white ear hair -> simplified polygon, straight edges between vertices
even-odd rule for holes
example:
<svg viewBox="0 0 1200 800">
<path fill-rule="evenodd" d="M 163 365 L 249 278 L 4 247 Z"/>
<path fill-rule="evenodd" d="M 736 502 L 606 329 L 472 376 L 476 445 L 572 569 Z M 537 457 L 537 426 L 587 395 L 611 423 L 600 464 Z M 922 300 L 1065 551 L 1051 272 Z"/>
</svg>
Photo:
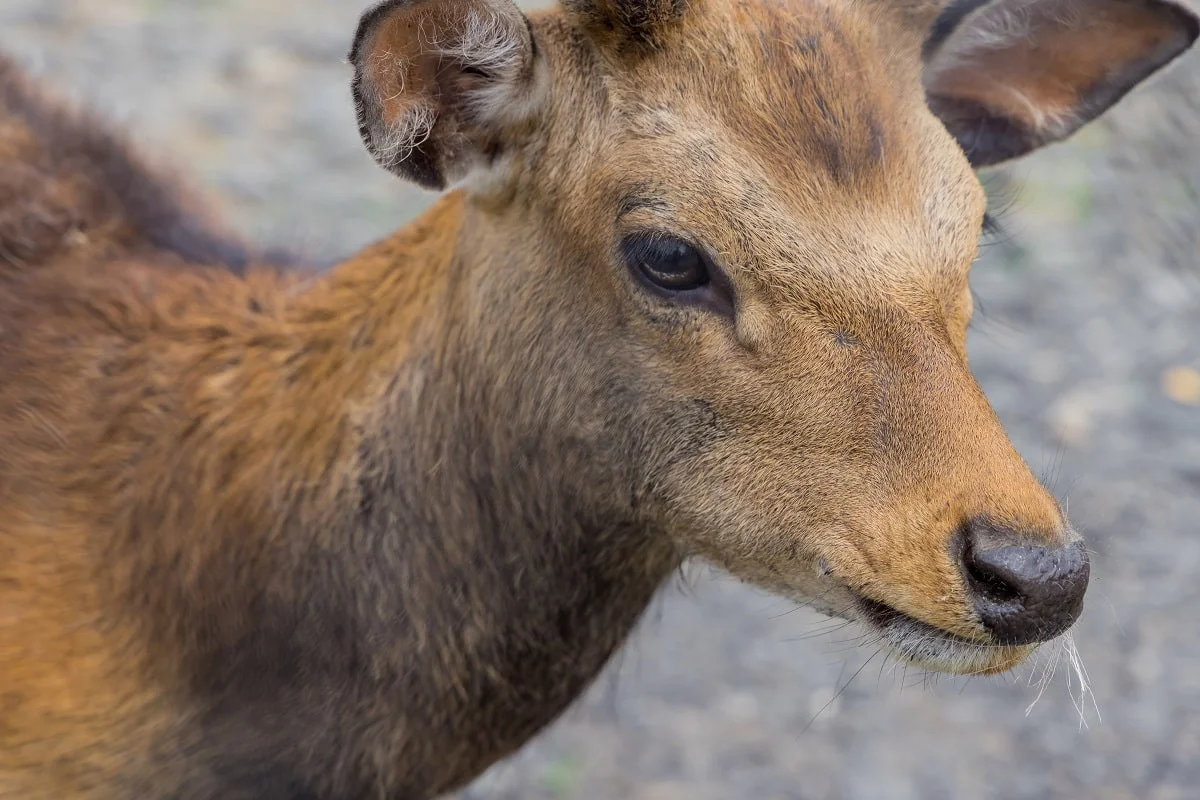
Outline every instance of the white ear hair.
<svg viewBox="0 0 1200 800">
<path fill-rule="evenodd" d="M 941 118 L 975 166 L 988 166 L 1021 156 L 1069 136 L 1118 102 L 1123 96 L 1188 49 L 1200 34 L 1196 14 L 1176 0 L 953 0 L 933 25 L 924 47 L 926 92 L 931 110 Z"/>
<path fill-rule="evenodd" d="M 531 60 L 523 39 L 512 27 L 513 21 L 491 9 L 470 8 L 458 37 L 441 44 L 438 49 L 443 55 L 456 58 L 466 67 L 490 76 L 493 80 L 468 93 L 466 100 L 472 111 L 481 117 L 504 124 L 520 124 L 534 112 L 548 81 L 548 72 L 543 61 L 536 59 Z M 524 74 L 532 68 L 532 75 Z"/>
<path fill-rule="evenodd" d="M 1049 19 L 1063 27 L 1077 27 L 1083 22 L 1086 3 L 1082 0 L 1061 0 L 1051 5 L 1041 0 L 1006 0 L 987 4 L 970 16 L 929 62 L 926 72 L 926 85 L 934 85 L 942 74 L 961 68 L 985 52 L 1006 50 L 1034 36 L 1035 8 L 1043 23 Z M 1074 108 L 1054 108 L 1036 103 L 1016 86 L 1009 86 L 1004 90 L 1012 103 L 1024 109 L 1024 117 L 1032 121 L 1035 127 L 1045 130 L 1051 139 L 1066 134 L 1075 121 Z"/>
<path fill-rule="evenodd" d="M 429 188 L 442 189 L 471 179 L 480 170 L 490 172 L 511 163 L 505 152 L 508 136 L 538 111 L 550 82 L 545 60 L 538 57 L 530 23 L 510 0 L 388 0 L 365 14 L 351 55 L 356 71 L 354 87 L 361 133 L 369 151 L 385 168 Z"/>
</svg>

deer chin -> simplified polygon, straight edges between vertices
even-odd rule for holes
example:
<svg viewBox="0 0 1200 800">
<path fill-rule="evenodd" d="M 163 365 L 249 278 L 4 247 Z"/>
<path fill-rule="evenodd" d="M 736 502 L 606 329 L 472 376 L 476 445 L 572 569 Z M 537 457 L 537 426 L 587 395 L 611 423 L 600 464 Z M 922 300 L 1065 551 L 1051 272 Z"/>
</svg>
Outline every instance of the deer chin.
<svg viewBox="0 0 1200 800">
<path fill-rule="evenodd" d="M 790 580 L 787 585 L 763 584 L 782 596 L 794 599 L 805 607 L 829 617 L 859 623 L 865 630 L 862 645 L 879 647 L 902 663 L 933 672 L 956 675 L 993 675 L 1009 671 L 1024 662 L 1042 644 L 1004 645 L 972 640 L 927 623 L 884 603 L 866 598 L 832 574 L 828 564 L 822 559 L 817 562 L 817 579 Z"/>
<path fill-rule="evenodd" d="M 854 604 L 855 618 L 877 637 L 877 644 L 902 661 L 932 671 L 960 675 L 988 675 L 1002 673 L 1012 669 L 1027 659 L 1039 645 L 1000 645 L 970 640 L 926 623 L 883 603 L 858 597 Z"/>
</svg>

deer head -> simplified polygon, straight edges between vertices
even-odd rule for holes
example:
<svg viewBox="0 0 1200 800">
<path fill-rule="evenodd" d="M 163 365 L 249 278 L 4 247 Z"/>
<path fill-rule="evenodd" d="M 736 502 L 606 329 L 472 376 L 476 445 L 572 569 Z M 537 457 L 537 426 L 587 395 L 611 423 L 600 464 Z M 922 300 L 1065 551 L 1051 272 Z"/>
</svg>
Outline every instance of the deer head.
<svg viewBox="0 0 1200 800">
<path fill-rule="evenodd" d="M 368 149 L 385 168 L 424 187 L 461 190 L 467 208 L 448 282 L 454 335 L 490 408 L 488 435 L 522 453 L 507 464 L 539 477 L 544 497 L 523 499 L 529 509 L 570 497 L 576 512 L 622 521 L 765 588 L 868 625 L 894 653 L 934 669 L 963 672 L 1003 671 L 1075 623 L 1090 575 L 1087 553 L 1059 506 L 1016 453 L 968 368 L 965 341 L 973 306 L 968 281 L 986 208 L 976 169 L 1008 160 L 1068 137 L 1186 49 L 1198 35 L 1196 17 L 1169 0 L 960 0 L 947 6 L 923 0 L 567 0 L 557 9 L 526 16 L 510 0 L 390 0 L 364 15 L 351 55 L 361 130 Z"/>
</svg>

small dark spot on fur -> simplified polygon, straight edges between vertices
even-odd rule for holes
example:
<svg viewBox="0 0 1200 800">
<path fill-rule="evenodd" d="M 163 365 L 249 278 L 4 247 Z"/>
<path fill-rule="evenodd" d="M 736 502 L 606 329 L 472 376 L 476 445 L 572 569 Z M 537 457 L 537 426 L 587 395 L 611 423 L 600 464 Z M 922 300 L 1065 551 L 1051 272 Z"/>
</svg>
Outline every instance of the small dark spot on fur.
<svg viewBox="0 0 1200 800">
<path fill-rule="evenodd" d="M 842 329 L 837 329 L 833 331 L 833 339 L 840 345 L 847 348 L 854 348 L 860 346 L 860 341 L 850 333 Z"/>
</svg>

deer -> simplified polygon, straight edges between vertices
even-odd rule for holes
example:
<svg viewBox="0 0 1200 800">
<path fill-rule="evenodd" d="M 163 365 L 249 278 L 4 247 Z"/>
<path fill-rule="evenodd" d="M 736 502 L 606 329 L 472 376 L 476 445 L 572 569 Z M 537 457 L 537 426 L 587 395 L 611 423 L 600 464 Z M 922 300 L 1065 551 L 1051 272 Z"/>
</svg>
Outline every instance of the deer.
<svg viewBox="0 0 1200 800">
<path fill-rule="evenodd" d="M 1092 566 L 1082 538 L 1012 445 L 968 367 L 969 275 L 987 213 L 980 171 L 1066 139 L 1189 49 L 1200 29 L 1195 13 L 1171 0 L 576 0 L 527 14 L 508 0 L 385 0 L 363 14 L 348 56 L 361 139 L 383 169 L 440 195 L 419 219 L 328 269 L 242 240 L 198 192 L 90 110 L 60 100 L 10 60 L 0 61 L 0 797 L 320 800 L 433 798 L 463 786 L 553 722 L 589 686 L 681 564 L 694 557 L 789 600 L 859 624 L 893 657 L 939 673 L 1002 674 L 1070 630 L 1081 613 Z"/>
</svg>

